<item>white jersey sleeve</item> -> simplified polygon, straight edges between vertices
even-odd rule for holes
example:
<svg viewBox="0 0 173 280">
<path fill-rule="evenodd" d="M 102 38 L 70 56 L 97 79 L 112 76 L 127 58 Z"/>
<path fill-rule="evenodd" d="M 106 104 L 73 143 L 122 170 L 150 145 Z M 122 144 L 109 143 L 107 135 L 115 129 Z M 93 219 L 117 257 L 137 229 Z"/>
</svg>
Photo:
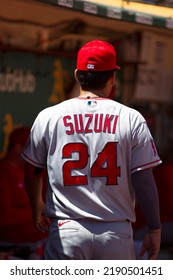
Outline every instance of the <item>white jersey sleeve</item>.
<svg viewBox="0 0 173 280">
<path fill-rule="evenodd" d="M 161 163 L 161 161 L 156 149 L 154 141 L 149 129 L 144 118 L 138 112 L 137 116 L 138 120 L 139 121 L 135 120 L 135 124 L 133 129 L 132 130 L 132 138 L 131 157 L 131 173 L 145 169 L 151 168 Z"/>
<path fill-rule="evenodd" d="M 44 120 L 45 117 L 48 116 L 50 108 L 47 108 L 39 113 L 33 124 L 31 129 L 30 134 L 28 141 L 25 146 L 25 148 L 22 154 L 23 158 L 31 164 L 37 167 L 43 168 L 46 167 L 47 163 L 47 154 L 48 150 L 47 141 L 46 141 L 49 137 L 49 130 L 47 129 L 48 125 Z"/>
</svg>

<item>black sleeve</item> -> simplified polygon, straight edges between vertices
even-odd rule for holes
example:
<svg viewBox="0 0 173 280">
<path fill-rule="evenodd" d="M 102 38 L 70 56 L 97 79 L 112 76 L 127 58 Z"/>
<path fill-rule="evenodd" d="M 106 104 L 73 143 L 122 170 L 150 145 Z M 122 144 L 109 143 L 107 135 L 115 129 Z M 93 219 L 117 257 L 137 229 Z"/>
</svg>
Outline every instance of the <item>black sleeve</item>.
<svg viewBox="0 0 173 280">
<path fill-rule="evenodd" d="M 140 171 L 139 171 L 132 174 L 131 177 L 133 186 L 134 186 L 136 198 L 143 213 L 147 222 L 149 229 L 159 229 L 161 226 L 160 218 L 159 203 L 158 193 L 156 185 L 152 171 L 152 169 L 148 169 Z"/>
</svg>

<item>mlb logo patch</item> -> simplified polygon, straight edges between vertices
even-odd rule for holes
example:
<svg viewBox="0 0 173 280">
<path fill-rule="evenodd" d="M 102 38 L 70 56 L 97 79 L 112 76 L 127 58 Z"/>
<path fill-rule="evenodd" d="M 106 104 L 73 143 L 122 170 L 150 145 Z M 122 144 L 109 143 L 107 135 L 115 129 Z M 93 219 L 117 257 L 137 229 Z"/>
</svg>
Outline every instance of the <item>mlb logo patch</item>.
<svg viewBox="0 0 173 280">
<path fill-rule="evenodd" d="M 93 107 L 97 105 L 97 101 L 93 100 L 89 100 L 87 104 L 92 107 Z"/>
<path fill-rule="evenodd" d="M 89 69 L 93 70 L 95 68 L 94 64 L 87 64 L 87 69 Z"/>
</svg>

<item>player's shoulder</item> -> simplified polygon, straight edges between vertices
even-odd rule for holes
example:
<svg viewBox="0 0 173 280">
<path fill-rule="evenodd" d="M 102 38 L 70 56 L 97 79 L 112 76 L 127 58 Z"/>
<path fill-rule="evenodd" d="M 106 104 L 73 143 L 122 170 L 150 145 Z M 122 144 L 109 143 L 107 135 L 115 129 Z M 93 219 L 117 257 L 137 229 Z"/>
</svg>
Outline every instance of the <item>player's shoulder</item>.
<svg viewBox="0 0 173 280">
<path fill-rule="evenodd" d="M 69 99 L 70 100 L 65 100 L 59 103 L 45 108 L 38 113 L 38 116 L 50 116 L 54 114 L 55 113 L 56 115 L 59 111 L 59 113 L 63 110 L 68 106 L 72 106 L 69 104 L 71 104 L 71 100 Z"/>
<path fill-rule="evenodd" d="M 144 119 L 143 115 L 136 109 L 129 106 L 116 101 L 112 100 L 113 104 L 112 102 L 113 106 L 114 106 L 119 109 L 119 111 L 123 113 L 128 116 L 130 115 L 132 117 L 138 117 Z"/>
</svg>

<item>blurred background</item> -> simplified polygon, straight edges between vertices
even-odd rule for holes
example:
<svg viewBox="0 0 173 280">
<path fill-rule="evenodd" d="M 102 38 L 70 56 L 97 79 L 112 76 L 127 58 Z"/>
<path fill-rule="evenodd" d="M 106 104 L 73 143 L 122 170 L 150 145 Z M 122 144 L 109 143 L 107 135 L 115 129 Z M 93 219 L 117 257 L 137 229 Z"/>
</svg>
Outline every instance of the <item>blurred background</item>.
<svg viewBox="0 0 173 280">
<path fill-rule="evenodd" d="M 31 125 L 37 114 L 41 109 L 55 104 L 76 94 L 76 86 L 74 80 L 73 73 L 75 66 L 76 54 L 80 46 L 88 41 L 96 38 L 110 41 L 117 50 L 117 60 L 122 69 L 117 74 L 116 89 L 110 98 L 115 98 L 125 104 L 139 109 L 145 116 L 155 139 L 157 147 L 162 155 L 170 158 L 173 145 L 173 119 L 172 115 L 173 95 L 173 58 L 172 54 L 173 42 L 173 11 L 172 7 L 173 1 L 169 0 L 161 1 L 156 0 L 136 1 L 107 0 L 105 5 L 105 0 L 83 1 L 61 0 L 57 1 L 51 0 L 34 1 L 30 0 L 0 0 L 0 125 L 0 158 L 4 156 L 8 142 L 9 134 L 14 127 L 22 125 Z"/>
</svg>

